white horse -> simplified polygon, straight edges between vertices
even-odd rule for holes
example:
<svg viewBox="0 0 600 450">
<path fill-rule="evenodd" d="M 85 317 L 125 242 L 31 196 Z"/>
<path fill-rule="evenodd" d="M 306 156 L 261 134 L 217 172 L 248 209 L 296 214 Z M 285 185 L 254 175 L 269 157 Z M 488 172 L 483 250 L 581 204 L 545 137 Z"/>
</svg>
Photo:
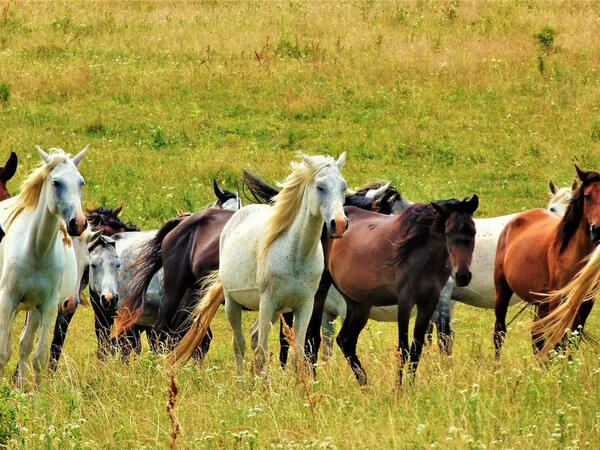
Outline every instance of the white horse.
<svg viewBox="0 0 600 450">
<path fill-rule="evenodd" d="M 453 299 L 472 306 L 487 309 L 494 309 L 495 291 L 493 277 L 493 269 L 497 244 L 500 233 L 504 227 L 516 214 L 511 214 L 492 218 L 474 219 L 477 231 L 472 263 L 472 279 L 468 287 L 457 287 L 454 281 L 451 277 L 440 295 L 440 305 L 445 307 L 446 311 L 435 311 L 444 315 L 444 319 L 449 323 L 454 305 Z M 332 324 L 336 317 L 340 316 L 343 320 L 346 315 L 346 302 L 337 289 L 331 287 L 327 296 L 322 319 L 324 351 L 324 357 L 328 358 L 331 354 L 334 330 Z M 573 181 L 573 186 L 558 188 L 551 179 L 549 185 L 551 196 L 548 205 L 548 209 L 563 216 L 572 197 L 572 191 L 578 187 L 577 181 Z M 397 306 L 372 307 L 369 318 L 376 321 L 389 322 L 397 322 Z M 518 297 L 514 296 L 511 300 L 511 306 L 521 301 Z"/>
<path fill-rule="evenodd" d="M 68 297 L 75 289 L 77 278 L 75 254 L 68 238 L 61 229 L 65 228 L 69 235 L 78 236 L 88 227 L 81 206 L 83 179 L 77 169 L 86 151 L 87 147 L 72 159 L 60 149 L 56 149 L 49 155 L 38 146 L 37 150 L 43 161 L 26 179 L 18 196 L 5 201 L 7 205 L 2 218 L 6 235 L 0 246 L 0 373 L 3 373 L 12 351 L 11 332 L 16 314 L 22 310 L 28 310 L 26 325 L 20 336 L 19 361 L 16 375 L 19 388 L 23 387 L 28 357 L 33 347 L 34 333 L 40 328 L 36 349 L 33 355 L 33 364 L 38 384 L 42 372 L 48 363 L 49 349 L 48 341 L 50 329 L 56 316 L 59 300 Z"/>
<path fill-rule="evenodd" d="M 233 343 L 238 375 L 243 374 L 243 357 L 245 346 L 241 320 L 242 307 L 259 311 L 258 338 L 255 350 L 256 371 L 262 375 L 266 375 L 265 366 L 268 353 L 268 334 L 273 323 L 279 320 L 280 312 L 292 310 L 295 316 L 295 345 L 301 361 L 304 362 L 304 344 L 307 327 L 312 313 L 314 299 L 324 267 L 323 251 L 320 239 L 324 221 L 330 237 L 341 237 L 346 230 L 348 222 L 343 209 L 344 195 L 347 185 L 340 172 L 345 160 L 345 153 L 336 161 L 330 157 L 302 155 L 302 162 L 292 163 L 292 171 L 282 185 L 273 205 L 249 205 L 236 212 L 225 226 L 220 238 L 220 267 L 213 283 L 196 309 L 197 320 L 170 357 L 170 363 L 185 363 L 204 337 L 207 325 L 224 297 L 226 314 L 233 331 Z"/>
</svg>

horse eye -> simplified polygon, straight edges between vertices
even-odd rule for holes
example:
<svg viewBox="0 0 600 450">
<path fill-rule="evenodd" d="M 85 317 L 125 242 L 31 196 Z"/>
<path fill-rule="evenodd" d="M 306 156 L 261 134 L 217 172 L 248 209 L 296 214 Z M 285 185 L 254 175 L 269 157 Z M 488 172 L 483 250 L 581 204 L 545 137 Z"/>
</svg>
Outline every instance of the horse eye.
<svg viewBox="0 0 600 450">
<path fill-rule="evenodd" d="M 320 186 L 317 186 L 317 191 L 322 192 L 324 192 L 324 188 Z"/>
<path fill-rule="evenodd" d="M 97 269 L 98 265 L 96 263 L 92 263 L 91 266 L 92 269 Z"/>
<path fill-rule="evenodd" d="M 60 182 L 56 180 L 53 180 L 52 183 L 53 186 L 58 187 L 60 184 Z"/>
</svg>

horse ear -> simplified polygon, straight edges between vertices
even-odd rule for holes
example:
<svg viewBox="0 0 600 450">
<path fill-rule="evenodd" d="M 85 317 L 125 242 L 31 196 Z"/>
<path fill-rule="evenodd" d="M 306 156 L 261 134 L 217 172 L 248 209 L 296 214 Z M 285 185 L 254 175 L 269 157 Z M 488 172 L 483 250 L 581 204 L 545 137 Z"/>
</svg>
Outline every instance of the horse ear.
<svg viewBox="0 0 600 450">
<path fill-rule="evenodd" d="M 35 146 L 35 147 L 43 161 L 46 163 L 50 160 L 50 156 L 38 145 Z"/>
<path fill-rule="evenodd" d="M 81 151 L 71 160 L 75 166 L 76 167 L 78 167 L 82 160 L 84 156 L 88 149 L 89 145 L 90 144 L 86 145 L 82 151 Z"/>
<path fill-rule="evenodd" d="M 13 177 L 15 173 L 17 168 L 18 160 L 17 156 L 15 152 L 11 152 L 11 154 L 6 164 L 0 173 L 0 180 L 5 183 L 9 181 Z"/>
<path fill-rule="evenodd" d="M 555 184 L 551 178 L 549 181 L 549 187 L 551 194 L 556 194 L 556 193 L 558 190 L 557 186 Z"/>
<path fill-rule="evenodd" d="M 445 206 L 441 204 L 433 202 L 430 202 L 430 204 L 441 216 L 446 217 L 449 215 L 449 212 Z"/>
<path fill-rule="evenodd" d="M 479 204 L 478 195 L 474 194 L 471 199 L 465 202 L 466 210 L 468 213 L 473 214 L 477 209 Z"/>
<path fill-rule="evenodd" d="M 368 191 L 365 195 L 366 198 L 372 199 L 376 199 L 384 195 L 391 184 L 391 180 L 389 182 L 381 186 L 380 188 L 376 189 L 372 189 Z"/>
<path fill-rule="evenodd" d="M 571 190 L 574 191 L 579 187 L 579 185 L 577 179 L 574 179 L 573 184 L 572 182 Z"/>
<path fill-rule="evenodd" d="M 216 196 L 219 200 L 222 200 L 225 195 L 225 192 L 219 187 L 217 182 L 216 179 L 213 179 L 213 186 L 214 192 Z"/>
<path fill-rule="evenodd" d="M 123 206 L 122 202 L 117 208 L 113 209 L 113 214 L 116 216 L 118 216 L 122 210 Z"/>
<path fill-rule="evenodd" d="M 589 174 L 590 173 L 582 170 L 576 164 L 574 165 L 576 170 L 576 171 L 579 178 L 582 182 L 585 182 Z"/>
<path fill-rule="evenodd" d="M 339 169 L 341 170 L 344 165 L 346 161 L 346 152 L 344 151 L 339 157 L 335 163 L 338 168 Z"/>
<path fill-rule="evenodd" d="M 103 230 L 101 229 L 94 229 L 90 231 L 87 237 L 87 240 L 88 246 L 101 236 Z"/>
</svg>

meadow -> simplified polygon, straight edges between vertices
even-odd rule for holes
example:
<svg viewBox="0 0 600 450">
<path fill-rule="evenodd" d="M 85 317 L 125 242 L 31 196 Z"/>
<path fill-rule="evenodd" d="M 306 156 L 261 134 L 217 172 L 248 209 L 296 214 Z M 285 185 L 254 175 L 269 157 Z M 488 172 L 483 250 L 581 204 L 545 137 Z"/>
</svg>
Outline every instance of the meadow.
<svg viewBox="0 0 600 450">
<path fill-rule="evenodd" d="M 123 217 L 146 229 L 156 228 L 180 211 L 197 211 L 213 200 L 211 183 L 214 177 L 226 188 L 238 189 L 241 168 L 252 169 L 269 180 L 283 179 L 296 152 L 339 154 L 349 152 L 343 172 L 351 188 L 373 180 L 391 180 L 408 199 L 422 201 L 479 194 L 478 218 L 505 214 L 546 205 L 548 178 L 569 186 L 574 176 L 573 161 L 588 170 L 600 168 L 600 2 L 485 1 L 319 1 L 88 2 L 84 1 L 22 2 L 1 0 L 0 7 L 0 160 L 17 151 L 21 162 L 10 192 L 38 161 L 34 146 L 59 147 L 73 153 L 91 144 L 82 168 L 85 206 L 124 206 Z M 396 329 L 392 324 L 370 323 L 359 341 L 359 351 L 370 377 L 370 385 L 360 389 L 340 352 L 319 368 L 318 378 L 304 385 L 291 370 L 279 371 L 273 356 L 269 387 L 248 373 L 241 382 L 236 380 L 228 325 L 220 311 L 215 321 L 213 346 L 202 368 L 190 364 L 178 373 L 175 415 L 182 428 L 176 441 L 178 448 L 382 448 L 597 448 L 600 437 L 600 362 L 596 348 L 586 345 L 570 359 L 563 357 L 547 367 L 533 358 L 524 316 L 510 327 L 501 361 L 493 360 L 493 313 L 458 304 L 455 314 L 456 342 L 453 357 L 442 356 L 434 345 L 425 350 L 414 385 L 394 390 Z M 145 352 L 128 366 L 113 358 L 105 363 L 96 361 L 92 309 L 81 307 L 72 325 L 58 371 L 45 380 L 39 392 L 17 392 L 8 379 L 0 385 L 0 444 L 12 448 L 163 448 L 170 444 L 172 427 L 166 410 L 169 382 L 162 357 Z M 596 310 L 587 322 L 592 333 L 600 324 Z M 16 363 L 16 351 L 7 370 L 10 375 Z M 278 352 L 273 329 L 272 352 Z M 248 326 L 256 315 L 246 314 Z"/>
</svg>

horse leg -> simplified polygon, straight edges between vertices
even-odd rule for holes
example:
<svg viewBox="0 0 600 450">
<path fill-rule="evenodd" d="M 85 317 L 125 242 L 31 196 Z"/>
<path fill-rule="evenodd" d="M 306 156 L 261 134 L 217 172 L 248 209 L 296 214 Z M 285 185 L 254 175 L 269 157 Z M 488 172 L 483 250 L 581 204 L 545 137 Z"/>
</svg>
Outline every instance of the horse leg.
<svg viewBox="0 0 600 450">
<path fill-rule="evenodd" d="M 225 293 L 225 307 L 226 315 L 233 332 L 233 336 L 232 343 L 236 361 L 237 371 L 237 375 L 241 377 L 243 374 L 243 361 L 245 349 L 245 342 L 243 334 L 241 317 L 242 309 L 240 304 L 228 298 L 227 293 Z"/>
<path fill-rule="evenodd" d="M 321 342 L 321 326 L 324 307 L 326 299 L 329 289 L 333 282 L 330 273 L 324 270 L 314 300 L 313 311 L 308 325 L 305 352 L 308 356 L 310 362 L 313 366 L 315 374 L 316 376 L 316 366 L 318 362 L 318 353 Z"/>
<path fill-rule="evenodd" d="M 413 335 L 413 340 L 410 351 L 410 361 L 409 370 L 412 380 L 414 379 L 422 351 L 426 332 L 428 327 L 431 322 L 431 318 L 437 306 L 438 300 L 438 296 L 436 292 L 436 299 L 432 302 L 427 302 L 427 300 L 417 303 L 418 308 Z"/>
<path fill-rule="evenodd" d="M 108 355 L 110 348 L 109 336 L 111 327 L 114 319 L 106 315 L 103 309 L 96 301 L 91 291 L 90 292 L 91 303 L 94 313 L 94 321 L 95 331 L 97 338 L 97 356 L 99 360 L 104 361 Z"/>
<path fill-rule="evenodd" d="M 40 325 L 40 312 L 37 310 L 29 310 L 27 313 L 25 326 L 21 333 L 19 347 L 19 359 L 14 376 L 16 382 L 19 389 L 23 390 L 27 368 L 28 358 L 33 348 L 35 333 Z"/>
<path fill-rule="evenodd" d="M 70 323 L 75 313 L 67 313 L 59 312 L 55 324 L 52 343 L 50 349 L 50 360 L 49 367 L 51 371 L 56 371 L 59 359 L 62 353 L 62 349 L 66 338 L 66 334 Z"/>
<path fill-rule="evenodd" d="M 575 341 L 575 347 L 577 348 L 580 341 L 583 337 L 584 329 L 585 324 L 590 313 L 594 305 L 594 300 L 590 300 L 582 303 L 578 311 L 573 323 L 572 327 L 572 331 L 578 333 L 577 339 Z"/>
<path fill-rule="evenodd" d="M 43 303 L 43 307 L 40 308 L 40 322 L 36 348 L 33 354 L 32 361 L 34 370 L 36 373 L 36 383 L 39 388 L 42 373 L 48 365 L 49 359 L 49 340 L 50 330 L 55 318 L 58 305 L 58 295 L 54 300 Z"/>
<path fill-rule="evenodd" d="M 258 340 L 256 349 L 254 351 L 254 356 L 256 373 L 266 378 L 266 366 L 269 355 L 268 350 L 268 335 L 273 323 L 277 320 L 278 312 L 276 303 L 269 294 L 264 293 L 261 297 L 259 308 L 258 329 Z"/>
<path fill-rule="evenodd" d="M 131 352 L 133 351 L 137 354 L 141 354 L 141 333 L 143 328 L 137 325 L 133 325 L 129 330 L 127 330 L 121 338 L 119 348 L 121 352 L 121 358 L 124 363 L 128 363 L 130 358 Z"/>
<path fill-rule="evenodd" d="M 413 305 L 412 301 L 406 301 L 399 297 L 398 304 L 398 310 L 397 314 L 398 322 L 398 341 L 397 354 L 399 361 L 399 365 L 397 375 L 397 380 L 398 386 L 402 386 L 403 378 L 403 370 L 409 356 L 409 341 L 408 337 L 410 316 Z"/>
<path fill-rule="evenodd" d="M 296 348 L 292 356 L 292 360 L 294 361 L 303 368 L 306 367 L 307 360 L 305 355 L 304 346 L 306 339 L 306 334 L 308 326 L 313 310 L 314 299 L 310 298 L 293 311 L 296 318 L 296 323 L 294 328 L 295 340 L 295 346 Z"/>
<path fill-rule="evenodd" d="M 281 322 L 282 319 L 280 318 L 280 328 L 279 333 L 280 351 L 279 358 L 281 367 L 285 368 L 287 361 L 289 349 L 289 344 L 284 334 L 283 329 L 283 322 Z M 282 313 L 283 319 L 288 327 L 293 327 L 294 317 L 294 312 L 288 312 L 283 314 Z M 304 343 L 301 345 L 304 346 Z"/>
<path fill-rule="evenodd" d="M 455 286 L 455 281 L 451 278 L 450 278 L 440 293 L 438 305 L 434 314 L 436 327 L 438 334 L 438 348 L 447 355 L 452 355 L 454 336 L 454 332 L 451 326 L 451 321 L 453 310 L 456 302 L 451 298 L 453 290 Z"/>
<path fill-rule="evenodd" d="M 208 328 L 207 333 L 194 353 L 192 357 L 198 364 L 202 364 L 205 357 L 209 350 L 210 346 L 213 336 L 212 332 L 210 328 Z"/>
<path fill-rule="evenodd" d="M 188 268 L 182 269 L 179 264 L 172 262 L 167 263 L 163 258 L 164 263 L 163 268 L 164 272 L 163 279 L 164 294 L 159 306 L 155 327 L 159 333 L 166 332 L 175 329 L 172 322 L 181 306 L 183 300 L 188 289 L 195 285 L 195 280 L 191 280 L 188 272 Z"/>
<path fill-rule="evenodd" d="M 501 276 L 495 279 L 495 288 L 496 292 L 495 303 L 494 305 L 496 318 L 494 334 L 495 354 L 497 360 L 500 356 L 501 349 L 506 335 L 506 316 L 510 299 L 513 293 L 506 280 L 503 276 Z"/>
<path fill-rule="evenodd" d="M 370 309 L 370 305 L 365 305 L 346 298 L 347 308 L 346 317 L 336 340 L 338 345 L 343 353 L 354 373 L 359 385 L 366 385 L 368 380 L 367 375 L 356 353 L 356 349 L 358 337 L 368 320 Z"/>
<path fill-rule="evenodd" d="M 4 376 L 4 371 L 7 363 L 10 358 L 12 351 L 12 328 L 16 314 L 16 306 L 17 302 L 12 301 L 8 295 L 3 291 L 0 295 L 0 376 Z"/>
<path fill-rule="evenodd" d="M 333 345 L 335 330 L 333 323 L 336 319 L 336 315 L 326 311 L 324 311 L 322 321 L 322 329 L 323 339 L 322 343 L 323 347 L 323 359 L 328 360 L 331 358 L 332 354 Z"/>
</svg>

